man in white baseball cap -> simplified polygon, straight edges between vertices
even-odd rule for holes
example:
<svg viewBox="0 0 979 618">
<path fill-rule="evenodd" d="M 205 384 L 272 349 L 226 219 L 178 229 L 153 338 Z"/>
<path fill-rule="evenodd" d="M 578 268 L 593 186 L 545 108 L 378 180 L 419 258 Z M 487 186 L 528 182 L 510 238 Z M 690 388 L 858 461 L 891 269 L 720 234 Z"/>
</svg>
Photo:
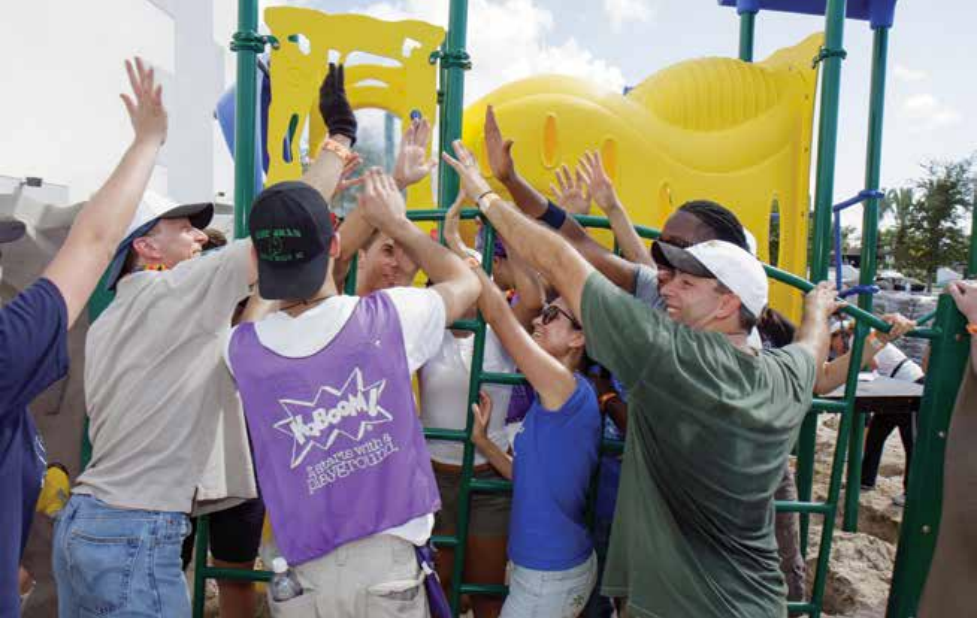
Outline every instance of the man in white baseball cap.
<svg viewBox="0 0 979 618">
<path fill-rule="evenodd" d="M 709 240 L 684 248 L 664 242 L 654 243 L 652 251 L 657 260 L 672 267 L 675 277 L 661 289 L 669 315 L 675 320 L 693 328 L 719 331 L 727 335 L 735 335 L 740 343 L 740 335 L 748 336 L 768 302 L 768 282 L 762 265 L 756 257 L 735 244 L 719 240 Z"/>
</svg>

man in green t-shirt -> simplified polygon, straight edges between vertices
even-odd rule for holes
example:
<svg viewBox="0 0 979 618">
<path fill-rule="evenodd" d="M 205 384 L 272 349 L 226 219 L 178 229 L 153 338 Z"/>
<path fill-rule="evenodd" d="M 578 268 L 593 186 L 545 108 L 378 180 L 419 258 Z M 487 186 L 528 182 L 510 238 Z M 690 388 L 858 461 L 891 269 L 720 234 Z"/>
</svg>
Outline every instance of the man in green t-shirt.
<svg viewBox="0 0 979 618">
<path fill-rule="evenodd" d="M 458 160 L 443 155 L 459 174 L 463 188 L 514 251 L 552 283 L 584 326 L 590 356 L 611 370 L 630 391 L 629 428 L 603 594 L 628 598 L 630 615 L 659 618 L 734 616 L 782 618 L 786 613 L 785 594 L 774 534 L 774 493 L 812 395 L 816 369 L 825 361 L 829 342 L 827 319 L 839 306 L 833 288 L 824 282 L 807 295 L 803 320 L 793 344 L 779 350 L 756 352 L 746 340 L 767 300 L 767 282 L 761 263 L 743 249 L 722 241 L 707 241 L 685 249 L 659 242 L 653 253 L 673 274 L 660 290 L 668 310 L 659 312 L 622 291 L 593 269 L 573 248 L 553 232 L 530 221 L 489 189 L 472 154 L 458 141 L 454 144 Z"/>
</svg>

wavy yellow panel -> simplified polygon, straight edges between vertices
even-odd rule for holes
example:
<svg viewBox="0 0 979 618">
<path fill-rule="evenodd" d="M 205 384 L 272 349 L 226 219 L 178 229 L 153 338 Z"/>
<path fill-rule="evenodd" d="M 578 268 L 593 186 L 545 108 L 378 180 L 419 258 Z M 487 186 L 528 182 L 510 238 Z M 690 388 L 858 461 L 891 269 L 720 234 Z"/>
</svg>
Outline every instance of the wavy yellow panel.
<svg viewBox="0 0 979 618">
<path fill-rule="evenodd" d="M 272 100 L 269 112 L 269 183 L 300 178 L 301 174 L 298 140 L 293 140 L 290 156 L 284 158 L 282 144 L 291 131 L 297 135 L 308 122 L 310 144 L 319 144 L 326 135 L 326 129 L 318 112 L 318 90 L 327 69 L 330 52 L 334 52 L 339 62 L 354 61 L 346 67 L 346 86 L 351 103 L 355 109 L 380 108 L 399 116 L 404 127 L 409 123 L 411 111 L 418 110 L 431 121 L 435 122 L 437 107 L 437 67 L 429 62 L 429 55 L 440 46 L 446 34 L 442 28 L 417 20 L 385 21 L 357 14 L 329 14 L 310 9 L 287 7 L 274 7 L 265 10 L 264 19 L 271 32 L 280 42 L 280 48 L 272 52 L 270 67 L 272 90 Z M 409 189 L 408 202 L 410 207 L 430 207 L 432 200 L 431 184 L 427 180 Z M 366 59 L 354 58 L 354 54 L 369 54 Z"/>
<path fill-rule="evenodd" d="M 673 209 L 692 199 L 713 199 L 732 209 L 758 240 L 760 258 L 768 260 L 770 210 L 774 198 L 778 201 L 781 225 L 779 267 L 805 275 L 812 127 L 816 73 L 811 63 L 822 41 L 822 34 L 814 34 L 793 47 L 780 50 L 762 62 L 751 64 L 728 58 L 704 58 L 682 62 L 650 76 L 625 96 L 574 78 L 550 75 L 533 77 L 505 85 L 466 108 L 464 138 L 484 158 L 482 123 L 486 105 L 493 104 L 505 135 L 515 140 L 514 152 L 519 169 L 536 188 L 546 191 L 553 178 L 553 170 L 563 163 L 573 166 L 585 150 L 599 149 L 610 162 L 616 187 L 634 222 L 659 228 Z M 797 319 L 801 310 L 801 296 L 778 284 L 773 284 L 772 305 Z M 611 245 L 611 235 L 599 231 L 596 235 Z"/>
</svg>

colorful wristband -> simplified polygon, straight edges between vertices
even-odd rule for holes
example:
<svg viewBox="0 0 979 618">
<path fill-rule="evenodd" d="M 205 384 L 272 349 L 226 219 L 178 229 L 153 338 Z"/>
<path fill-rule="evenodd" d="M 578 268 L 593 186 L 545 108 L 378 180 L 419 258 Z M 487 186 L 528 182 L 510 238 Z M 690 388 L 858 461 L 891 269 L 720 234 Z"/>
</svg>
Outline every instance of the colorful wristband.
<svg viewBox="0 0 979 618">
<path fill-rule="evenodd" d="M 548 199 L 548 206 L 544 213 L 537 218 L 538 220 L 543 222 L 553 229 L 556 230 L 560 229 L 565 221 L 567 215 L 565 211 L 557 206 Z"/>
<path fill-rule="evenodd" d="M 966 330 L 972 335 L 976 335 L 977 333 L 977 324 L 975 323 L 971 323 L 967 325 Z"/>
</svg>

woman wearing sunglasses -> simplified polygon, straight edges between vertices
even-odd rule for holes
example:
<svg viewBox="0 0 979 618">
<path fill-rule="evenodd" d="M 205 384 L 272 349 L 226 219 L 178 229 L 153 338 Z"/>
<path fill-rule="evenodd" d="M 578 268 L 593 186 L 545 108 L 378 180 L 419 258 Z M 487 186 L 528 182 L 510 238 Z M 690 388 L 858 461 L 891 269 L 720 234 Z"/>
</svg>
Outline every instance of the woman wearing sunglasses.
<svg viewBox="0 0 979 618">
<path fill-rule="evenodd" d="M 574 617 L 583 609 L 597 578 L 596 559 L 590 535 L 585 522 L 586 496 L 598 459 L 601 423 L 596 395 L 587 378 L 580 373 L 585 357 L 585 337 L 581 326 L 562 299 L 555 299 L 533 320 L 531 334 L 522 328 L 500 290 L 478 266 L 478 262 L 471 261 L 483 287 L 477 304 L 484 318 L 534 390 L 534 400 L 515 441 L 513 458 L 487 437 L 485 429 L 493 412 L 492 398 L 481 392 L 479 405 L 472 406 L 476 419 L 473 441 L 490 463 L 504 476 L 513 480 L 513 500 L 508 550 L 513 567 L 509 594 L 502 610 L 502 617 Z M 464 258 L 468 257 L 458 232 L 461 199 L 446 214 L 444 232 L 447 246 Z"/>
</svg>

